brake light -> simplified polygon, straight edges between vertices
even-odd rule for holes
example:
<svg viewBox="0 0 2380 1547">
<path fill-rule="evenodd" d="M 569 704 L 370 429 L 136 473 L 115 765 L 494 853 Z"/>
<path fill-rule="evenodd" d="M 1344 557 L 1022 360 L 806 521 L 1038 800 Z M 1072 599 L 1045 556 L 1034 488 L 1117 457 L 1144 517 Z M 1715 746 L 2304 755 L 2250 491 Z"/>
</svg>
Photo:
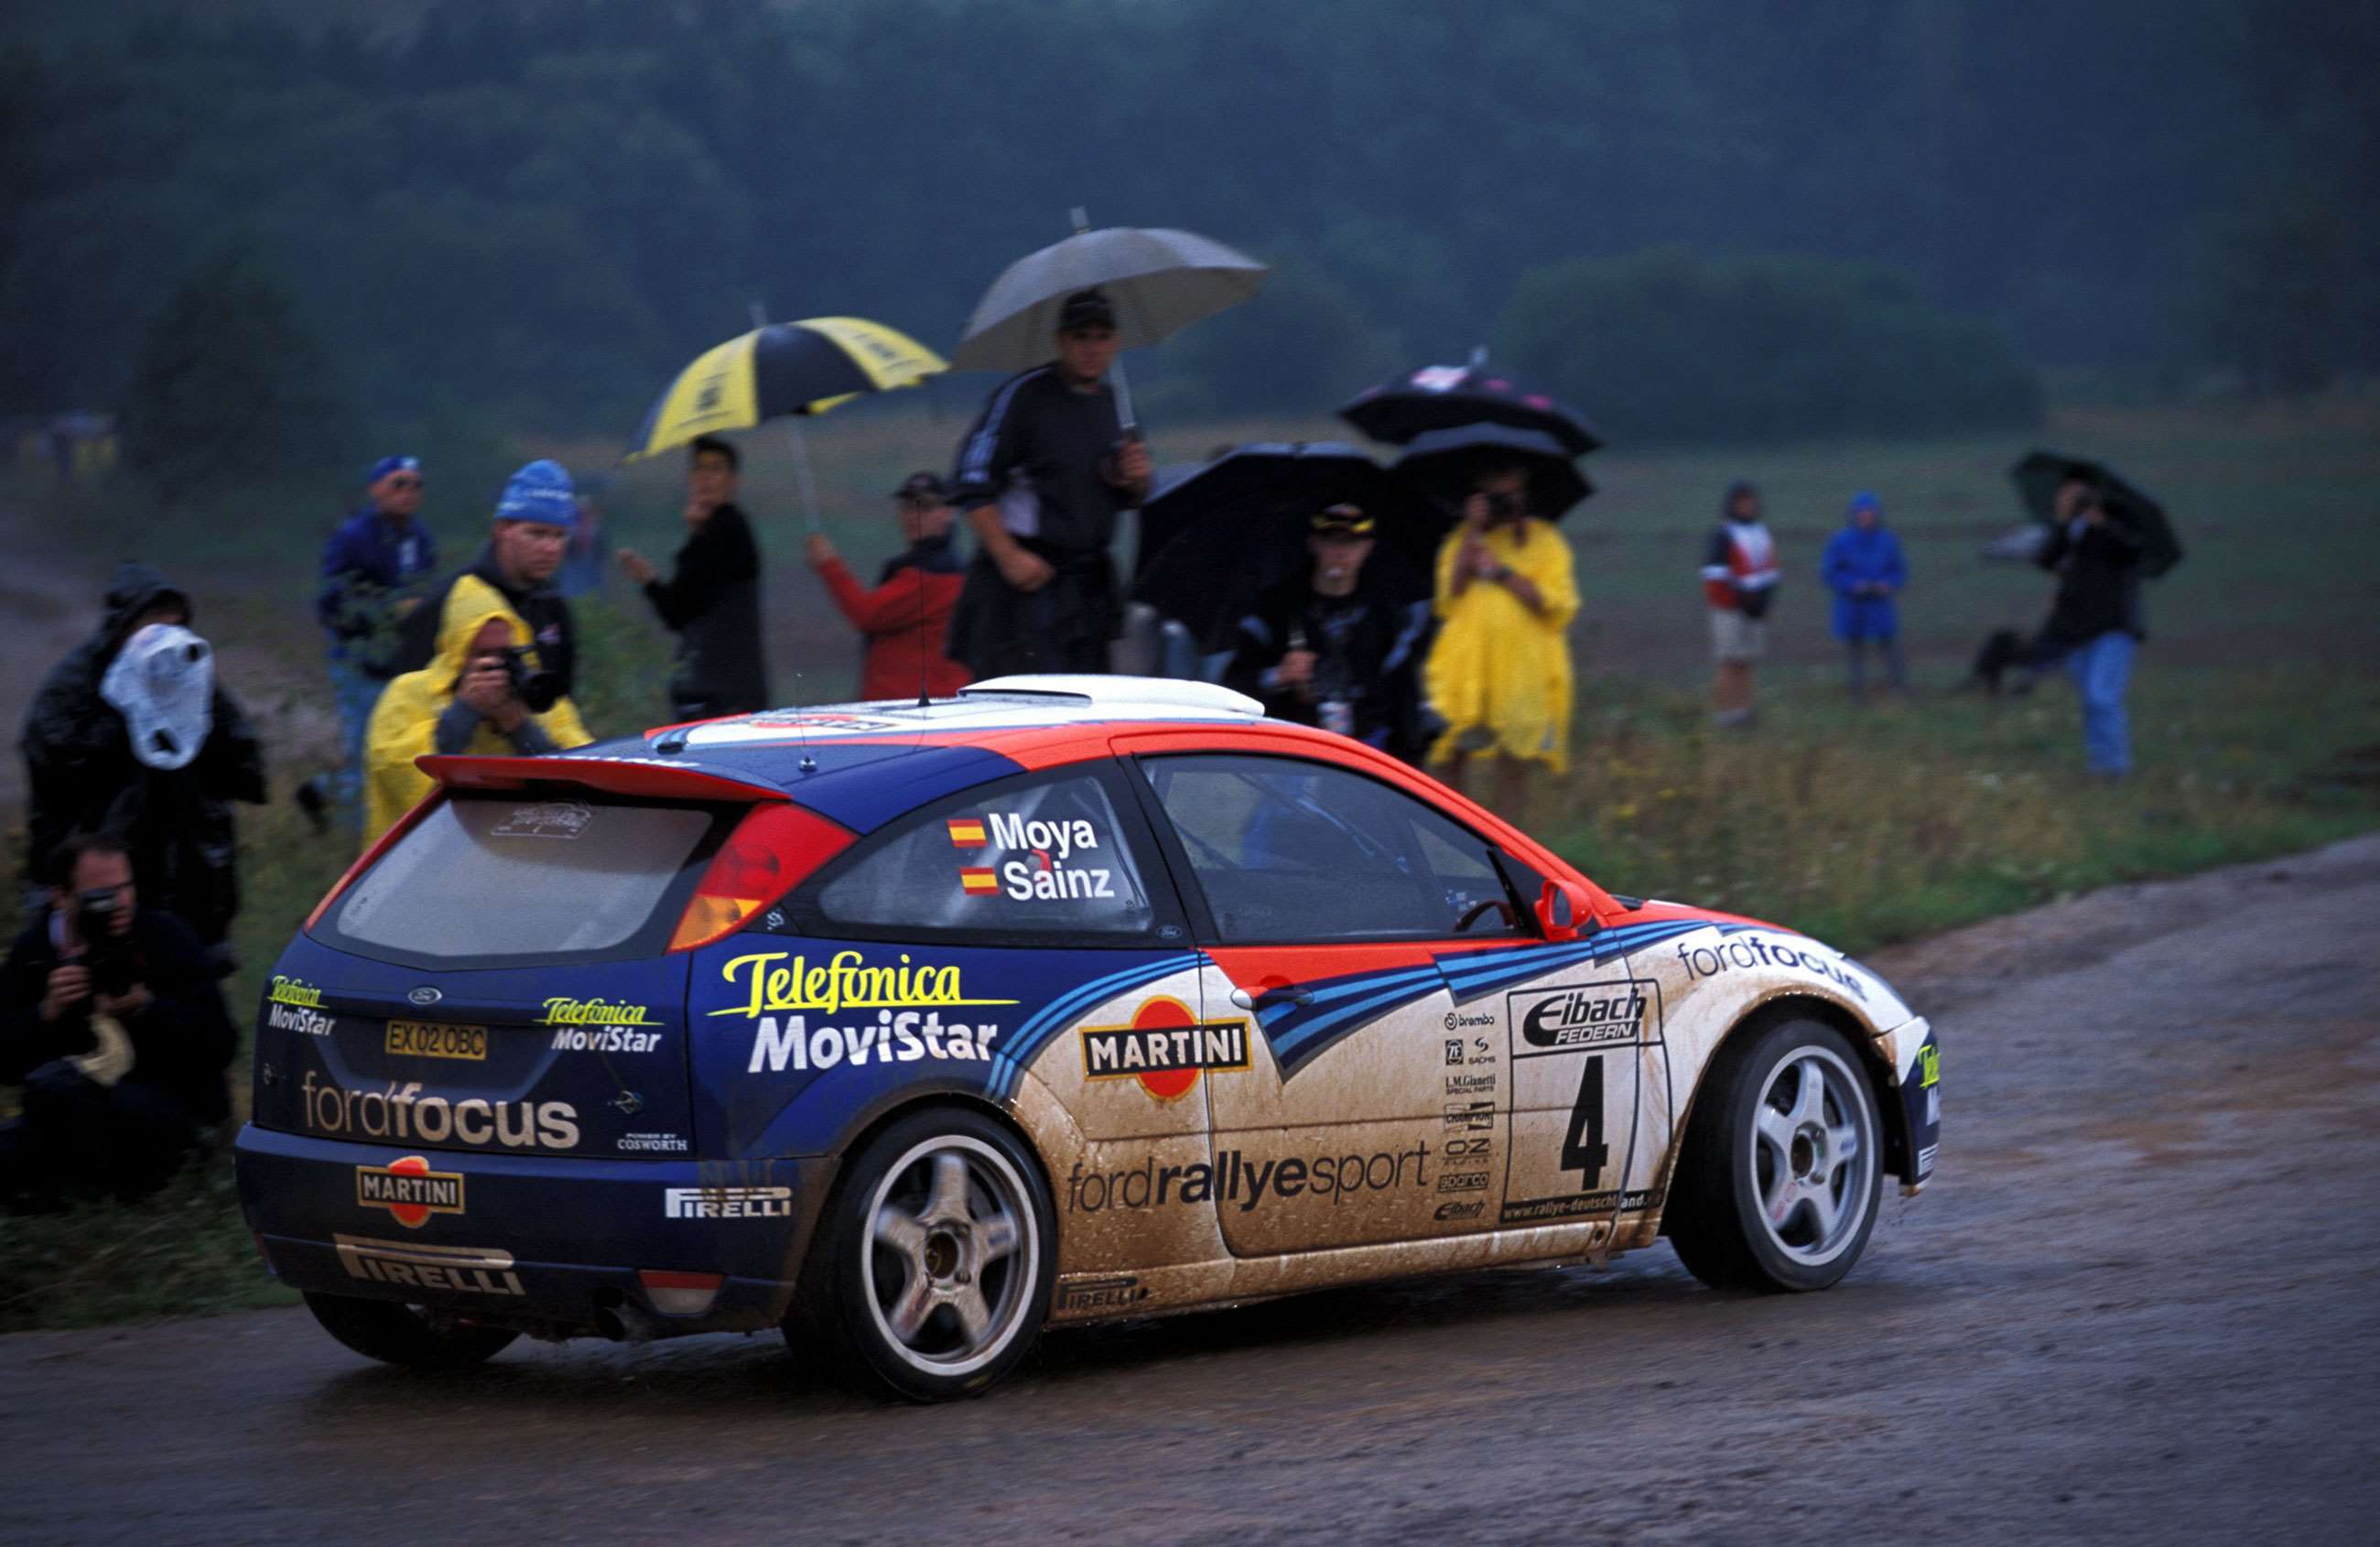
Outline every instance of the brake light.
<svg viewBox="0 0 2380 1547">
<path fill-rule="evenodd" d="M 432 791 L 407 811 L 358 858 L 324 895 L 306 919 L 300 932 L 309 934 L 338 898 L 389 849 L 415 826 L 432 809 L 443 801 L 445 792 L 441 788 Z"/>
<path fill-rule="evenodd" d="M 638 1279 L 655 1310 L 669 1316 L 699 1316 L 709 1311 L 724 1282 L 723 1273 L 641 1269 L 638 1271 Z"/>
<path fill-rule="evenodd" d="M 849 845 L 854 835 L 843 827 L 795 805 L 774 802 L 753 807 L 713 857 L 675 930 L 668 948 L 672 953 L 698 948 L 731 933 Z"/>
</svg>

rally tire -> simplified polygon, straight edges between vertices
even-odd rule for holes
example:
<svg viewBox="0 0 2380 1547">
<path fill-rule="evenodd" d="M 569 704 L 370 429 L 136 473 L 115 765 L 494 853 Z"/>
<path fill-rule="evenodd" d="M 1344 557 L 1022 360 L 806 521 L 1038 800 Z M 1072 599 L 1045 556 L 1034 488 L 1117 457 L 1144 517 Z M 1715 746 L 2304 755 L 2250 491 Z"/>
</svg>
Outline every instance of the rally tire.
<svg viewBox="0 0 2380 1547">
<path fill-rule="evenodd" d="M 1055 1279 L 1054 1208 L 1040 1165 L 1025 1144 L 991 1117 L 965 1108 L 937 1107 L 904 1116 L 870 1141 L 847 1166 L 828 1208 L 787 1338 L 795 1353 L 823 1352 L 832 1372 L 859 1386 L 916 1402 L 934 1402 L 981 1394 L 1026 1358 L 1045 1319 Z"/>
<path fill-rule="evenodd" d="M 1781 1019 L 1721 1049 L 1696 1096 L 1666 1216 L 1666 1230 L 1687 1269 L 1712 1287 L 1803 1292 L 1828 1287 L 1849 1273 L 1864 1248 L 1879 1212 L 1883 1172 L 1882 1129 L 1873 1091 L 1856 1050 L 1840 1030 L 1814 1019 Z"/>
<path fill-rule="evenodd" d="M 509 1346 L 519 1334 L 505 1329 L 458 1324 L 419 1308 L 392 1301 L 309 1292 L 303 1295 L 308 1308 L 323 1330 L 350 1350 L 376 1360 L 419 1370 L 453 1370 L 477 1366 Z"/>
</svg>

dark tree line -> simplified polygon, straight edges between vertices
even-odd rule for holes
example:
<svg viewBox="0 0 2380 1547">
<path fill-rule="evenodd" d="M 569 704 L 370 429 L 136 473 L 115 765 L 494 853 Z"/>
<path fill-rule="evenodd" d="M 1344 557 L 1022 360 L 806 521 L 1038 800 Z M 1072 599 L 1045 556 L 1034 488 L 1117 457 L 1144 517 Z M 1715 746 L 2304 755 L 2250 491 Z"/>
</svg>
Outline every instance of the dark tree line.
<svg viewBox="0 0 2380 1547">
<path fill-rule="evenodd" d="M 628 423 L 662 373 L 738 326 L 755 296 L 781 315 L 833 311 L 878 316 L 947 346 L 982 285 L 1013 255 L 1056 237 L 1077 202 L 1101 222 L 1187 225 L 1281 263 L 1269 313 L 1150 361 L 1149 388 L 1183 408 L 1323 406 L 1389 363 L 1452 357 L 1489 337 L 1544 356 L 1592 411 L 1644 381 L 1597 373 L 1604 342 L 1532 336 L 1533 315 L 1606 316 L 1560 285 L 1602 285 L 1671 249 L 1710 280 L 1799 254 L 1819 313 L 1865 286 L 1979 382 L 2010 362 L 2172 371 L 2221 362 L 2267 390 L 2296 390 L 2374 363 L 2380 324 L 2367 283 L 2380 255 L 2380 95 L 2367 89 L 2380 47 L 2375 0 L 1626 0 L 1460 7 L 1406 0 L 804 0 L 798 4 L 443 1 L 394 31 L 373 6 L 237 15 L 144 12 L 120 34 L 64 43 L 20 28 L 0 59 L 0 408 L 115 402 L 139 371 L 149 327 L 221 241 L 236 231 L 288 275 L 341 380 L 378 420 L 412 420 L 455 400 L 538 424 Z M 1669 397 L 1691 394 L 1696 350 L 1630 347 L 1631 372 L 1682 363 Z M 1762 429 L 1706 412 L 1706 433 Z"/>
</svg>

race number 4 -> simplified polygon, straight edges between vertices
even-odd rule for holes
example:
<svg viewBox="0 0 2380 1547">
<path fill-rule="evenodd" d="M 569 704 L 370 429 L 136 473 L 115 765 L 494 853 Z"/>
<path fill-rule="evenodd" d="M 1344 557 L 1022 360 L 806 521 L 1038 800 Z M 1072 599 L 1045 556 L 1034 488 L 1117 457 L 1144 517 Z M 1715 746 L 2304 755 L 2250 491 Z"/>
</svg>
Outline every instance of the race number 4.
<svg viewBox="0 0 2380 1547">
<path fill-rule="evenodd" d="M 1598 1191 L 1600 1175 L 1609 1160 L 1609 1151 L 1606 1138 L 1604 1102 L 1603 1055 L 1587 1056 L 1560 1156 L 1561 1169 L 1582 1171 L 1582 1192 Z"/>
</svg>

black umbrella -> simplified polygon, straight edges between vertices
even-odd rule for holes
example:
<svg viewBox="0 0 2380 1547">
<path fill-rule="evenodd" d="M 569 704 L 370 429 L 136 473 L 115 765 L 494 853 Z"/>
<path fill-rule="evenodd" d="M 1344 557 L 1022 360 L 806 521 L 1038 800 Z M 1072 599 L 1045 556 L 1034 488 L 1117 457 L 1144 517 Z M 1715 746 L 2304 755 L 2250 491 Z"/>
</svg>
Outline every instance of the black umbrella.
<svg viewBox="0 0 2380 1547">
<path fill-rule="evenodd" d="M 2142 541 L 2141 573 L 2150 579 L 2161 577 L 2180 562 L 2183 552 L 2160 503 L 2103 463 L 2037 448 L 2010 468 L 2010 475 L 2025 506 L 2035 518 L 2048 525 L 2057 522 L 2056 493 L 2061 483 L 2079 477 L 2098 488 L 2103 507 L 2117 520 L 2132 526 Z"/>
<path fill-rule="evenodd" d="M 1367 580 L 1402 603 L 1429 595 L 1435 551 L 1451 525 L 1446 513 L 1356 447 L 1341 443 L 1258 443 L 1235 448 L 1153 495 L 1142 507 L 1134 596 L 1182 623 L 1203 640 L 1265 587 L 1285 579 L 1312 562 L 1305 543 L 1311 517 L 1330 505 L 1359 505 L 1375 521 L 1375 552 L 1366 564 Z"/>
<path fill-rule="evenodd" d="M 1429 432 L 1415 438 L 1394 467 L 1451 512 L 1472 493 L 1480 471 L 1517 466 L 1527 472 L 1529 513 L 1555 521 L 1593 492 L 1593 487 L 1560 445 L 1544 432 L 1489 423 L 1475 423 L 1457 428 Z"/>
<path fill-rule="evenodd" d="M 1548 434 L 1571 456 L 1585 455 L 1604 444 L 1584 414 L 1482 363 L 1468 366 L 1430 365 L 1368 390 L 1338 410 L 1340 415 L 1372 438 L 1402 445 L 1427 432 L 1476 423 L 1494 423 Z"/>
</svg>

